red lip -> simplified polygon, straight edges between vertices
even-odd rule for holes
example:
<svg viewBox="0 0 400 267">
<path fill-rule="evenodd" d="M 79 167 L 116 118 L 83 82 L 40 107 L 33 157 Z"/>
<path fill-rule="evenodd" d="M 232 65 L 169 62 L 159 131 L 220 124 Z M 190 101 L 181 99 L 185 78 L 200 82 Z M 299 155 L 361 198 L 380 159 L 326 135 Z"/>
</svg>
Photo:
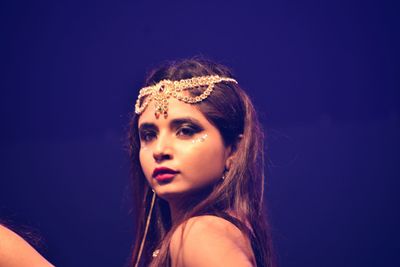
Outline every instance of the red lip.
<svg viewBox="0 0 400 267">
<path fill-rule="evenodd" d="M 166 167 L 157 167 L 159 168 L 155 168 L 152 175 L 156 180 L 160 182 L 164 182 L 172 180 L 175 176 L 179 172 Z"/>
</svg>

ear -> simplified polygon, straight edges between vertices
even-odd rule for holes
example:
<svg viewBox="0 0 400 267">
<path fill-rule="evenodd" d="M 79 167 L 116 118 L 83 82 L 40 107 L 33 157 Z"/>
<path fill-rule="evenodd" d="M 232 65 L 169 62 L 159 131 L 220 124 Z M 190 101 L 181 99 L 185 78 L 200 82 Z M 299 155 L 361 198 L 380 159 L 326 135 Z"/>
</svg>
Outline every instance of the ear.
<svg viewBox="0 0 400 267">
<path fill-rule="evenodd" d="M 225 163 L 225 168 L 228 172 L 231 167 L 234 161 L 236 155 L 237 149 L 238 146 L 243 137 L 243 134 L 240 134 L 236 139 L 235 143 L 229 146 L 227 152 L 228 155 L 226 160 Z"/>
<path fill-rule="evenodd" d="M 233 160 L 234 156 L 229 156 L 226 160 L 225 166 L 225 170 L 228 171 L 229 171 L 229 170 L 231 167 Z"/>
</svg>

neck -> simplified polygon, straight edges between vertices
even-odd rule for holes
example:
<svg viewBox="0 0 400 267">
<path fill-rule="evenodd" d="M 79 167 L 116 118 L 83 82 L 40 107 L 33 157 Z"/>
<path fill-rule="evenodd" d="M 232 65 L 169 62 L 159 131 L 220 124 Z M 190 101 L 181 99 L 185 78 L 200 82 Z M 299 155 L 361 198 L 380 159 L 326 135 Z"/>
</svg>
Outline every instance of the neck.
<svg viewBox="0 0 400 267">
<path fill-rule="evenodd" d="M 189 193 L 191 194 L 186 194 L 186 196 L 182 196 L 177 198 L 169 199 L 167 201 L 170 209 L 171 219 L 172 225 L 178 224 L 182 222 L 185 218 L 184 218 L 186 214 L 207 197 L 210 193 L 211 188 L 207 188 L 195 193 L 195 192 Z"/>
<path fill-rule="evenodd" d="M 172 225 L 174 225 L 180 221 L 181 221 L 184 215 L 184 209 L 182 209 L 181 205 L 178 204 L 173 201 L 168 201 L 170 210 L 171 218 Z"/>
</svg>

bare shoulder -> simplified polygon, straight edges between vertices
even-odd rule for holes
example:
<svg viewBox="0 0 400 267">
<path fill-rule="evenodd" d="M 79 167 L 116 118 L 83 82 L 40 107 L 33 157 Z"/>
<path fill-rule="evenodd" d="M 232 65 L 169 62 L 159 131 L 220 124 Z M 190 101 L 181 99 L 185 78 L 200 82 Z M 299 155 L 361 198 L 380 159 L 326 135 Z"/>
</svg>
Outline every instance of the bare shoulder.
<svg viewBox="0 0 400 267">
<path fill-rule="evenodd" d="M 0 266 L 7 266 L 11 267 L 26 266 L 42 267 L 53 266 L 45 259 L 27 242 L 21 237 L 9 229 L 1 225 L 0 226 Z"/>
<path fill-rule="evenodd" d="M 222 218 L 209 215 L 190 218 L 186 223 L 179 226 L 173 234 L 170 245 L 170 249 L 172 265 L 176 267 L 181 266 L 211 266 L 254 266 L 254 258 L 250 243 L 244 234 L 232 223 Z"/>
</svg>

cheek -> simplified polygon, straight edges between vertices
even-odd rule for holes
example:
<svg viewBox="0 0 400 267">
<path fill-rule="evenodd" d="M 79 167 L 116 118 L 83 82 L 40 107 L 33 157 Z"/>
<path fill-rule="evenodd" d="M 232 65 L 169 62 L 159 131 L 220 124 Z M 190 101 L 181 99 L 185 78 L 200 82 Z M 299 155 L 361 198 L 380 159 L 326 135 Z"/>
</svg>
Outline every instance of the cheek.
<svg viewBox="0 0 400 267">
<path fill-rule="evenodd" d="M 151 175 L 152 168 L 151 163 L 152 154 L 151 153 L 149 150 L 149 149 L 144 148 L 146 149 L 141 149 L 139 153 L 139 158 L 143 173 L 145 174 L 147 180 L 149 180 Z"/>
<path fill-rule="evenodd" d="M 182 161 L 182 166 L 185 166 L 186 172 L 190 179 L 196 182 L 205 182 L 214 180 L 219 179 L 222 175 L 224 169 L 225 163 L 225 159 L 223 150 L 219 146 L 212 143 L 213 142 L 207 143 L 205 142 L 190 146 L 186 146 L 186 149 L 183 151 L 181 159 Z"/>
</svg>

